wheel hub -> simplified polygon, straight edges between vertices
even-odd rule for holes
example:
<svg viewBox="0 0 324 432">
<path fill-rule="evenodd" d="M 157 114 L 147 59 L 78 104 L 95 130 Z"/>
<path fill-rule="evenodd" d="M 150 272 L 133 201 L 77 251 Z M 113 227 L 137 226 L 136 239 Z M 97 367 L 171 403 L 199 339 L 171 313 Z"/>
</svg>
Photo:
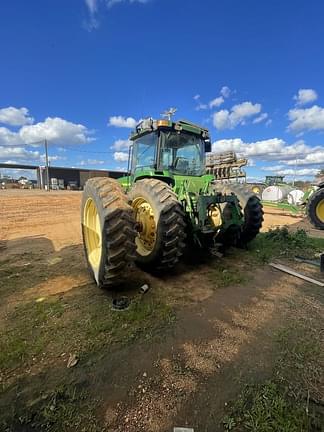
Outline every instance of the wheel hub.
<svg viewBox="0 0 324 432">
<path fill-rule="evenodd" d="M 156 226 L 153 209 L 149 203 L 143 198 L 140 197 L 133 200 L 132 205 L 135 211 L 136 222 L 136 226 L 138 233 L 136 240 L 137 252 L 142 255 L 147 255 L 153 250 L 156 240 Z"/>
<path fill-rule="evenodd" d="M 222 224 L 222 222 L 221 213 L 219 209 L 216 205 L 211 205 L 213 206 L 210 206 L 208 211 L 208 215 L 211 219 L 214 226 L 217 227 L 221 226 Z"/>
</svg>

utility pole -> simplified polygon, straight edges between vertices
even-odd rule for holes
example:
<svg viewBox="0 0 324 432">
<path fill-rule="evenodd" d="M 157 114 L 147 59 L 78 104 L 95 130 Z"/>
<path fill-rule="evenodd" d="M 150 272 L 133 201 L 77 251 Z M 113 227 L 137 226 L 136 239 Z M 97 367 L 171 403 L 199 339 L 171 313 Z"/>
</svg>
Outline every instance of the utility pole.
<svg viewBox="0 0 324 432">
<path fill-rule="evenodd" d="M 297 169 L 297 156 L 295 159 L 294 174 L 293 182 L 293 186 L 295 186 L 296 177 Z"/>
<path fill-rule="evenodd" d="M 48 193 L 50 191 L 49 176 L 49 169 L 48 152 L 48 146 L 47 139 L 45 139 L 45 150 L 46 168 L 46 181 Z"/>
</svg>

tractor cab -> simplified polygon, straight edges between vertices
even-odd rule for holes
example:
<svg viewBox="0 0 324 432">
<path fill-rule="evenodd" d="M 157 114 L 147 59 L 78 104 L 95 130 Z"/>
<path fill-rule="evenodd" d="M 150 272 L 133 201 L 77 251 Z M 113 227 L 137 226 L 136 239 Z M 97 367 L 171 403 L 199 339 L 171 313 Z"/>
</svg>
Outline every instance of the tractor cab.
<svg viewBox="0 0 324 432">
<path fill-rule="evenodd" d="M 133 142 L 131 149 L 131 162 L 130 171 L 132 176 L 137 177 L 148 175 L 154 176 L 159 175 L 168 176 L 172 177 L 177 175 L 186 176 L 201 176 L 205 174 L 205 152 L 210 150 L 211 145 L 209 135 L 207 130 L 186 121 L 179 121 L 144 119 L 136 128 L 130 138 Z"/>
</svg>

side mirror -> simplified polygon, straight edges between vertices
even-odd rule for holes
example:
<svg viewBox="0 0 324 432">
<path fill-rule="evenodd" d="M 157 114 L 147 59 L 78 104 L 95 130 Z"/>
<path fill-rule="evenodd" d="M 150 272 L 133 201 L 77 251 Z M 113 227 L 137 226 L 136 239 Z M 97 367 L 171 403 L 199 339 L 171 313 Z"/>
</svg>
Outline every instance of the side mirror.
<svg viewBox="0 0 324 432">
<path fill-rule="evenodd" d="M 205 153 L 207 153 L 211 152 L 212 148 L 211 150 L 211 142 L 208 140 L 206 140 L 205 143 Z"/>
</svg>

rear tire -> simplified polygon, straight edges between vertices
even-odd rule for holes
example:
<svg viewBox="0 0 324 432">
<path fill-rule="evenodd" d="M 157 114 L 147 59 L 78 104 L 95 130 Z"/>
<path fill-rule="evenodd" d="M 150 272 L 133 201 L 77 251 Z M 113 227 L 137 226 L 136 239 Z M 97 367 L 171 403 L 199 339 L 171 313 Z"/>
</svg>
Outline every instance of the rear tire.
<svg viewBox="0 0 324 432">
<path fill-rule="evenodd" d="M 135 221 L 132 207 L 127 203 L 127 198 L 118 182 L 113 179 L 105 177 L 98 177 L 88 180 L 85 186 L 82 199 L 81 212 L 81 223 L 84 247 L 87 261 L 90 272 L 99 287 L 107 287 L 118 284 L 122 281 L 126 268 L 135 260 Z"/>
<path fill-rule="evenodd" d="M 183 253 L 185 246 L 185 215 L 175 193 L 172 190 L 165 182 L 151 178 L 136 181 L 128 195 L 135 213 L 138 230 L 138 234 L 135 241 L 137 246 L 136 253 L 136 263 L 143 268 L 149 271 L 169 269 L 176 265 Z"/>
<path fill-rule="evenodd" d="M 243 213 L 244 219 L 238 243 L 239 246 L 244 246 L 255 238 L 259 232 L 262 226 L 263 218 L 263 207 L 259 198 L 254 194 L 248 191 L 247 187 L 245 185 L 237 184 L 227 184 L 220 187 L 221 192 L 228 194 L 233 193 L 237 196 L 238 200 Z"/>
<path fill-rule="evenodd" d="M 315 228 L 322 230 L 324 230 L 324 187 L 319 189 L 310 196 L 307 207 L 307 213 L 309 220 Z"/>
</svg>

